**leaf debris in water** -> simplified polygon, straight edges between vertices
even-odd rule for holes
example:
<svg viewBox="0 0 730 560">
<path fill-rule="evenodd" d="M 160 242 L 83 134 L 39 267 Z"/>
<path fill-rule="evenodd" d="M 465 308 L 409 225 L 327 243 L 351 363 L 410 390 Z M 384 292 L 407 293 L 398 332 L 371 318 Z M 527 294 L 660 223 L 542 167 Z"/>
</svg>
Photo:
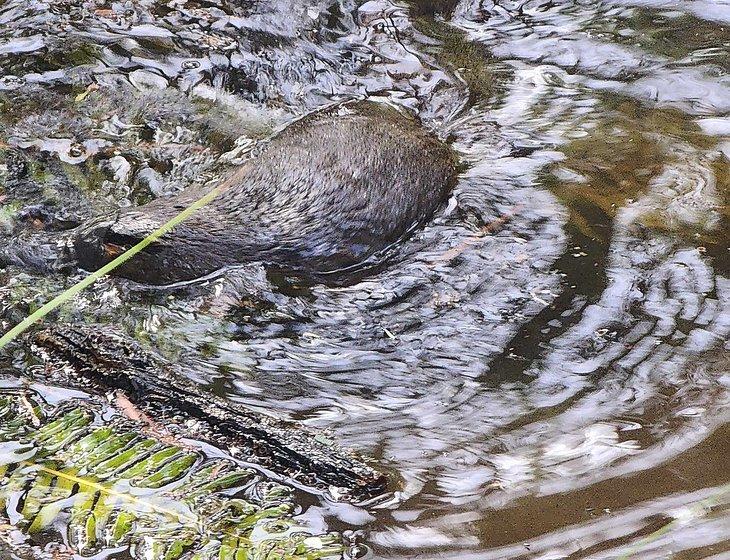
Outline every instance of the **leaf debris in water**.
<svg viewBox="0 0 730 560">
<path fill-rule="evenodd" d="M 87 403 L 65 403 L 45 411 L 36 393 L 0 393 L 0 527 L 0 539 L 11 527 L 22 530 L 29 545 L 48 539 L 62 540 L 85 557 L 111 548 L 126 547 L 131 557 L 149 560 L 173 560 L 183 557 L 196 560 L 273 559 L 309 560 L 341 558 L 343 549 L 339 535 L 333 534 L 316 535 L 296 525 L 291 489 L 265 479 L 252 469 L 241 468 L 228 459 L 208 459 L 197 451 L 139 434 L 134 424 L 122 419 L 102 424 L 93 407 Z M 67 533 L 54 538 L 59 530 Z"/>
</svg>

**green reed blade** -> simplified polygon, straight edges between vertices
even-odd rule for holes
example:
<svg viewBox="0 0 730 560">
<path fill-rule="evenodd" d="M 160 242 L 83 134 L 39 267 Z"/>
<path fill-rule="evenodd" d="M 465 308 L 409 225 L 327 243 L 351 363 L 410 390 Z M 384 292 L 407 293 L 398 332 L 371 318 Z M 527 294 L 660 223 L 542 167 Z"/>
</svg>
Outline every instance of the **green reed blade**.
<svg viewBox="0 0 730 560">
<path fill-rule="evenodd" d="M 141 241 L 111 261 L 41 307 L 3 335 L 0 339 L 0 350 L 37 322 L 41 321 L 48 314 L 71 299 L 79 293 L 124 263 L 179 225 L 195 212 L 210 203 L 229 183 L 224 181 L 214 189 L 193 203 Z"/>
</svg>

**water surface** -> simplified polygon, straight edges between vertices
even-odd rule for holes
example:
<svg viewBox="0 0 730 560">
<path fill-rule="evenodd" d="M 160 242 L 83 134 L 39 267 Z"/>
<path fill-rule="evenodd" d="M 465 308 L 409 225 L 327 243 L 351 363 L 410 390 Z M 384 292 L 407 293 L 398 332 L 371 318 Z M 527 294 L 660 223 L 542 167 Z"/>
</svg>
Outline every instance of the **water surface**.
<svg viewBox="0 0 730 560">
<path fill-rule="evenodd" d="M 254 265 L 193 288 L 149 291 L 122 280 L 105 279 L 61 313 L 61 320 L 112 322 L 181 365 L 193 380 L 232 400 L 331 430 L 338 439 L 365 454 L 393 477 L 392 497 L 376 507 L 355 509 L 324 502 L 311 506 L 336 530 L 363 528 L 372 558 L 683 558 L 725 558 L 730 552 L 730 446 L 728 438 L 730 295 L 727 204 L 730 185 L 730 4 L 722 0 L 518 0 L 393 3 L 385 0 L 297 3 L 208 1 L 103 3 L 6 0 L 0 7 L 0 230 L 8 244 L 39 230 L 59 229 L 113 207 L 140 203 L 218 178 L 248 155 L 255 143 L 304 113 L 352 97 L 370 96 L 409 108 L 436 134 L 451 141 L 465 165 L 450 205 L 403 246 L 393 265 L 351 286 L 333 289 L 270 276 Z M 0 276 L 5 303 L 43 302 L 81 275 L 38 274 L 18 265 Z"/>
</svg>

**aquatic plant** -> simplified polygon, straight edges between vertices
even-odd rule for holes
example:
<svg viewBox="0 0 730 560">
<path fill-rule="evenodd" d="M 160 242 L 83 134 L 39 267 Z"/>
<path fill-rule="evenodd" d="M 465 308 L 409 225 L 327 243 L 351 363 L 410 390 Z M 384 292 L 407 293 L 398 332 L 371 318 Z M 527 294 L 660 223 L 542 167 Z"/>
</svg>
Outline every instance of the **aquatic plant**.
<svg viewBox="0 0 730 560">
<path fill-rule="evenodd" d="M 295 522 L 291 489 L 224 458 L 209 459 L 193 446 L 156 434 L 142 434 L 138 425 L 86 401 L 65 401 L 53 407 L 44 404 L 37 394 L 28 392 L 0 392 L 0 519 L 4 517 L 25 534 L 29 542 L 46 541 L 57 532 L 73 551 L 86 556 L 108 549 L 127 550 L 130 557 L 151 560 L 172 560 L 183 557 L 198 560 L 288 559 L 309 560 L 341 558 L 342 547 L 336 534 L 314 535 Z"/>
</svg>

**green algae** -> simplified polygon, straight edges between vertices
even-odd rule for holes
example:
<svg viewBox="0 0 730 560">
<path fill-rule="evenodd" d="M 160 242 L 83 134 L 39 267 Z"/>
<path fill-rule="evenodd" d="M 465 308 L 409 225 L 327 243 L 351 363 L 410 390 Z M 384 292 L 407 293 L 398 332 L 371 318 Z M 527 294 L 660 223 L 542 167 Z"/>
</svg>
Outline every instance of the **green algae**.
<svg viewBox="0 0 730 560">
<path fill-rule="evenodd" d="M 295 521 L 292 489 L 265 479 L 253 470 L 240 467 L 228 459 L 209 459 L 195 448 L 161 436 L 144 436 L 136 426 L 119 418 L 102 420 L 98 410 L 88 403 L 67 402 L 55 407 L 45 406 L 34 392 L 0 392 L 0 521 L 4 516 L 32 542 L 50 532 L 65 531 L 67 543 L 84 556 L 119 547 L 126 547 L 130 557 L 151 560 L 173 560 L 184 556 L 199 560 L 228 559 L 309 560 L 341 558 L 342 548 L 337 534 L 314 534 Z M 14 499 L 21 492 L 23 500 Z"/>
<path fill-rule="evenodd" d="M 506 67 L 491 56 L 485 47 L 468 39 L 465 33 L 435 18 L 423 14 L 413 20 L 415 28 L 429 37 L 437 40 L 440 44 L 425 49 L 438 63 L 449 69 L 466 83 L 468 91 L 470 105 L 493 98 L 498 89 L 498 85 L 504 81 L 504 75 L 507 71 Z"/>
</svg>

